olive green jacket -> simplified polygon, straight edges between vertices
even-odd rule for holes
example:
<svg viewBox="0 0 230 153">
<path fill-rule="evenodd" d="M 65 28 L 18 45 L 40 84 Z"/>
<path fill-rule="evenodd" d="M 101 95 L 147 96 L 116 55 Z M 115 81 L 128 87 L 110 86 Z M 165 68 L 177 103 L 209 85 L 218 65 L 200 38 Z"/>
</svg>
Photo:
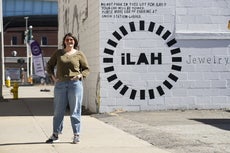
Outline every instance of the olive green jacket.
<svg viewBox="0 0 230 153">
<path fill-rule="evenodd" d="M 63 49 L 59 49 L 53 54 L 47 63 L 46 69 L 48 74 L 50 75 L 54 75 L 55 77 L 61 81 L 64 81 L 69 80 L 74 77 L 80 74 L 82 74 L 82 75 L 84 78 L 88 76 L 89 72 L 89 68 L 88 63 L 86 57 L 82 51 L 78 51 L 75 53 L 71 55 L 66 54 L 64 50 Z M 56 70 L 56 74 L 55 76 L 55 72 Z"/>
</svg>

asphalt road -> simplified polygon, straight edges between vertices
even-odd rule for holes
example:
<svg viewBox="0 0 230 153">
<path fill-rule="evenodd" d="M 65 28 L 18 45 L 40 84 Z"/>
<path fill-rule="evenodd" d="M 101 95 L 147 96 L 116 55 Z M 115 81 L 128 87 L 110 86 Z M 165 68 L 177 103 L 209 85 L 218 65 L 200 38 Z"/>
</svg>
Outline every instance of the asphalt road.
<svg viewBox="0 0 230 153">
<path fill-rule="evenodd" d="M 114 126 L 140 138 L 159 148 L 166 150 L 173 153 L 230 153 L 230 110 L 192 110 L 180 111 L 175 111 L 136 112 L 116 112 L 108 114 L 98 114 L 92 115 L 102 121 L 106 123 Z"/>
</svg>

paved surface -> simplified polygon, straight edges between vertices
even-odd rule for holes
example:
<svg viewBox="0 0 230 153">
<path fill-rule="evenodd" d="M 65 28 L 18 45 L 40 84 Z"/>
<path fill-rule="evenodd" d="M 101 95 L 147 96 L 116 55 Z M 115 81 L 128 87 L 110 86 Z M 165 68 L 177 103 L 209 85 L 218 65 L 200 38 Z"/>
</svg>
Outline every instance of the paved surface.
<svg viewBox="0 0 230 153">
<path fill-rule="evenodd" d="M 3 94 L 5 98 L 8 96 L 9 101 L 0 102 L 0 153 L 50 153 L 70 153 L 74 152 L 85 153 L 114 153 L 141 153 L 205 153 L 230 153 L 230 110 L 198 110 L 182 111 L 126 112 L 115 112 L 107 114 L 99 114 L 83 115 L 83 124 L 81 141 L 78 145 L 71 144 L 72 136 L 72 132 L 68 115 L 65 117 L 63 134 L 60 137 L 62 142 L 53 144 L 45 144 L 44 141 L 50 136 L 52 127 L 52 109 L 53 86 L 33 86 L 29 87 L 20 87 L 19 100 L 12 100 L 12 95 L 9 94 L 9 88 L 3 88 Z M 49 92 L 40 92 L 45 89 L 51 90 Z"/>
<path fill-rule="evenodd" d="M 25 97 L 17 100 L 11 100 L 0 102 L 0 153 L 77 153 L 130 153 L 138 153 L 142 152 L 147 153 L 169 153 L 154 146 L 145 141 L 138 138 L 119 129 L 105 123 L 95 118 L 88 115 L 83 115 L 82 120 L 83 125 L 82 126 L 81 142 L 78 144 L 71 144 L 72 138 L 72 131 L 69 118 L 67 113 L 65 118 L 63 134 L 60 136 L 61 142 L 50 144 L 43 143 L 50 137 L 52 130 L 52 114 L 53 110 L 52 105 L 52 96 L 48 96 L 50 92 L 40 93 L 40 87 L 20 87 L 21 89 L 20 95 Z M 4 95 L 7 95 L 8 89 L 4 89 Z M 38 97 L 42 95 L 46 98 L 30 98 L 33 97 Z"/>
<path fill-rule="evenodd" d="M 18 95 L 19 99 L 24 98 L 53 98 L 53 86 L 43 85 L 38 85 L 36 86 L 19 86 L 18 91 Z M 13 94 L 9 91 L 13 88 L 12 87 L 8 88 L 4 86 L 3 89 L 3 97 L 6 99 L 13 99 Z M 50 90 L 49 91 L 49 92 L 46 91 Z"/>
<path fill-rule="evenodd" d="M 118 112 L 107 114 L 96 114 L 93 116 L 99 119 L 106 123 L 123 130 L 124 131 L 136 136 L 141 139 L 144 140 L 157 147 L 168 151 L 172 153 L 230 153 L 230 110 L 187 110 L 185 111 L 176 111 L 134 112 Z"/>
</svg>

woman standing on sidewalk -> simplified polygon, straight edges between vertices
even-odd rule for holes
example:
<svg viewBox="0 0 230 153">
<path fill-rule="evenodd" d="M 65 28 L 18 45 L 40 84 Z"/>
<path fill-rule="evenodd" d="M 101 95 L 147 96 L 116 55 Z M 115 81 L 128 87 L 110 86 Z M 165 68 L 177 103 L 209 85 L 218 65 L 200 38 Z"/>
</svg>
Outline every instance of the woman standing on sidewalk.
<svg viewBox="0 0 230 153">
<path fill-rule="evenodd" d="M 83 94 L 83 90 L 82 79 L 88 76 L 89 72 L 89 68 L 87 60 L 83 52 L 78 50 L 77 51 L 78 46 L 78 42 L 76 38 L 70 32 L 64 36 L 63 41 L 63 49 L 57 50 L 51 57 L 47 64 L 47 72 L 52 78 L 55 83 L 54 92 L 54 106 L 53 129 L 53 133 L 51 137 L 45 143 L 52 143 L 59 140 L 58 135 L 62 133 L 63 125 L 63 121 L 67 105 L 69 105 L 70 109 L 70 116 L 73 133 L 74 134 L 73 143 L 78 143 L 79 141 L 81 122 L 81 110 Z M 56 74 L 53 72 L 56 66 Z"/>
</svg>

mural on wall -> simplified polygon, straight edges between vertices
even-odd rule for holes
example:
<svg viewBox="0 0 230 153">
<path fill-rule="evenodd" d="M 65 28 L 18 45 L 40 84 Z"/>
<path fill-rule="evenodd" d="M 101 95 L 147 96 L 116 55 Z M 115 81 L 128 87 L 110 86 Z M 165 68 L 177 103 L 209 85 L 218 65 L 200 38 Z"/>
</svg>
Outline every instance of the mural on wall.
<svg viewBox="0 0 230 153">
<path fill-rule="evenodd" d="M 172 89 L 174 84 L 178 81 L 179 78 L 178 73 L 182 70 L 181 61 L 182 63 L 181 51 L 180 47 L 176 47 L 177 40 L 173 36 L 174 27 L 169 25 L 173 20 L 172 12 L 165 9 L 173 10 L 174 4 L 169 1 L 160 2 L 155 0 L 150 1 L 146 0 L 141 2 L 132 0 L 127 2 L 117 1 L 101 1 L 101 18 L 102 22 L 113 22 L 118 28 L 110 29 L 112 32 L 110 36 L 105 36 L 106 43 L 105 43 L 103 51 L 104 56 L 103 59 L 105 73 L 108 81 L 115 91 L 119 92 L 120 95 L 128 97 L 133 100 L 140 99 L 140 100 L 153 99 L 165 95 L 167 90 Z"/>
</svg>

